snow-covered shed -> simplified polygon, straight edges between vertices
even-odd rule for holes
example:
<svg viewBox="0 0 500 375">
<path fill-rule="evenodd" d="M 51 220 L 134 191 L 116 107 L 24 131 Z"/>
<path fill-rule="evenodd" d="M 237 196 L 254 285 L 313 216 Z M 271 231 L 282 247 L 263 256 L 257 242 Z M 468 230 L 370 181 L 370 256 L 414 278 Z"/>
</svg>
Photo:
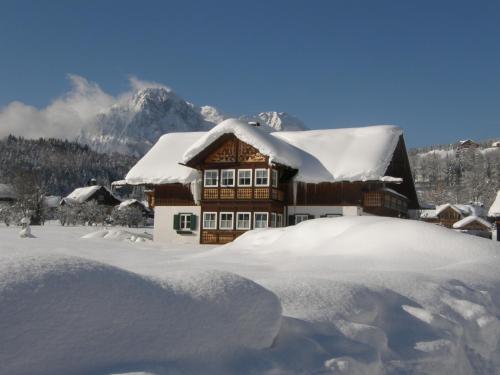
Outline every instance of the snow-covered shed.
<svg viewBox="0 0 500 375">
<path fill-rule="evenodd" d="M 485 206 L 480 203 L 460 204 L 453 204 L 447 203 L 438 206 L 432 210 L 422 210 L 420 217 L 420 219 L 427 222 L 439 224 L 446 227 L 451 228 L 458 222 L 465 218 L 472 216 L 473 217 L 486 218 Z"/>
<path fill-rule="evenodd" d="M 0 202 L 12 202 L 16 200 L 16 194 L 14 189 L 12 185 L 8 184 L 0 184 Z"/>
<path fill-rule="evenodd" d="M 389 125 L 382 125 L 363 128 L 333 129 L 287 132 L 267 132 L 240 120 L 228 119 L 206 132 L 165 134 L 153 147 L 129 172 L 125 179 L 127 183 L 148 185 L 153 192 L 150 202 L 155 208 L 155 222 L 156 236 L 186 242 L 218 243 L 229 242 L 248 229 L 289 225 L 315 217 L 368 214 L 406 217 L 408 208 L 419 208 L 401 128 Z M 173 228 L 170 233 L 164 228 Z"/>
<path fill-rule="evenodd" d="M 61 200 L 61 205 L 69 204 L 70 205 L 76 205 L 91 201 L 96 201 L 99 205 L 114 206 L 121 202 L 107 187 L 99 185 L 93 185 L 89 186 L 77 188 L 67 196 Z"/>
</svg>

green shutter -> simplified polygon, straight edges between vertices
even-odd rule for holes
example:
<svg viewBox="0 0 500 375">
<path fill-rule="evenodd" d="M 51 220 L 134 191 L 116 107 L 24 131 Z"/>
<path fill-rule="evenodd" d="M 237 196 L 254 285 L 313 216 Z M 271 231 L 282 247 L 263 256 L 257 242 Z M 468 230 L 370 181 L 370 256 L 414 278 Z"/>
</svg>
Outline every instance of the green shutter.
<svg viewBox="0 0 500 375">
<path fill-rule="evenodd" d="M 174 216 L 173 225 L 173 229 L 175 230 L 179 230 L 180 228 L 180 216 L 179 214 L 175 214 Z"/>
<path fill-rule="evenodd" d="M 295 225 L 295 215 L 289 215 L 288 218 L 288 225 Z"/>
<path fill-rule="evenodd" d="M 190 221 L 190 229 L 192 230 L 196 230 L 196 220 L 197 216 L 193 214 L 191 214 Z"/>
</svg>

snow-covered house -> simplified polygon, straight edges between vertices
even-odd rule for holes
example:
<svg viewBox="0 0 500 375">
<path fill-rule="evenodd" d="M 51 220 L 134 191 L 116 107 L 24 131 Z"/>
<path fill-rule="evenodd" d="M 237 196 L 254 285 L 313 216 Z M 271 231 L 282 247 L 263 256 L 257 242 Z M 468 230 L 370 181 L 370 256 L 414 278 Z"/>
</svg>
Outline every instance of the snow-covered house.
<svg viewBox="0 0 500 375">
<path fill-rule="evenodd" d="M 470 139 L 465 139 L 467 140 L 460 140 L 458 145 L 458 149 L 479 148 L 479 144 L 474 141 Z"/>
<path fill-rule="evenodd" d="M 65 197 L 61 200 L 61 205 L 76 205 L 91 201 L 96 201 L 98 204 L 108 206 L 115 206 L 121 202 L 107 187 L 98 185 L 94 185 L 90 186 L 82 187 L 76 189 L 71 193 Z"/>
<path fill-rule="evenodd" d="M 478 236 L 487 238 L 491 238 L 491 233 L 492 225 L 486 220 L 480 217 L 473 215 L 471 215 L 464 218 L 453 224 L 453 229 L 461 232 Z"/>
<path fill-rule="evenodd" d="M 269 133 L 239 120 L 228 119 L 206 132 L 172 133 L 162 136 L 149 152 L 130 170 L 125 179 L 127 183 L 147 185 L 151 190 L 150 205 L 155 208 L 155 241 L 166 241 L 213 243 L 227 243 L 249 229 L 290 225 L 316 217 L 369 214 L 399 217 L 406 217 L 408 208 L 419 208 L 401 128 L 386 125 L 360 128 L 280 132 Z"/>
<path fill-rule="evenodd" d="M 0 184 L 0 202 L 5 203 L 11 203 L 15 201 L 16 199 L 16 194 L 14 189 L 12 185 L 6 184 Z"/>
<path fill-rule="evenodd" d="M 441 225 L 449 228 L 453 228 L 454 224 L 469 216 L 473 216 L 481 218 L 485 218 L 485 210 L 482 204 L 454 204 L 446 203 L 433 209 L 421 210 L 420 219 L 427 222 Z"/>
</svg>

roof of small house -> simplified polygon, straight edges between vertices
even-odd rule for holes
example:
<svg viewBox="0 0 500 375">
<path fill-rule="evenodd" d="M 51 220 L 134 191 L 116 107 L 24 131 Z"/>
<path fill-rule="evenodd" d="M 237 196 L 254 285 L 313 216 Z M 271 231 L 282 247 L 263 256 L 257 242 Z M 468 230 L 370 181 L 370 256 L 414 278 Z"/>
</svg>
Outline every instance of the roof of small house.
<svg viewBox="0 0 500 375">
<path fill-rule="evenodd" d="M 12 185 L 6 184 L 0 184 L 0 199 L 15 199 L 16 197 L 15 191 Z"/>
<path fill-rule="evenodd" d="M 446 209 L 450 208 L 454 210 L 461 215 L 467 216 L 471 215 L 480 217 L 485 215 L 485 208 L 478 204 L 453 204 L 447 203 L 436 207 L 436 214 L 438 215 Z"/>
<path fill-rule="evenodd" d="M 141 206 L 145 209 L 147 209 L 146 205 L 138 200 L 136 199 L 127 199 L 119 204 L 118 207 L 119 210 L 125 208 L 125 207 L 129 207 L 135 204 L 137 204 Z"/>
<path fill-rule="evenodd" d="M 270 164 L 281 164 L 298 170 L 294 180 L 305 182 L 328 182 L 377 180 L 382 181 L 400 182 L 400 179 L 385 175 L 402 132 L 399 127 L 388 125 L 383 125 L 360 128 L 334 129 L 269 133 L 239 120 L 227 119 L 207 132 L 185 133 L 172 133 L 164 135 L 142 159 L 130 170 L 125 179 L 130 184 L 190 183 L 198 177 L 197 171 L 179 164 L 186 164 L 219 138 L 225 134 L 234 134 L 237 138 L 259 150 L 263 154 L 268 155 Z"/>
<path fill-rule="evenodd" d="M 488 216 L 492 217 L 496 217 L 500 216 L 500 189 L 497 193 L 496 199 L 495 199 L 488 212 Z"/>
<path fill-rule="evenodd" d="M 436 219 L 438 218 L 435 209 L 424 209 L 420 211 L 420 218 L 423 219 Z"/>
<path fill-rule="evenodd" d="M 93 185 L 91 186 L 83 187 L 75 189 L 75 190 L 63 199 L 67 202 L 76 203 L 83 203 L 89 199 L 92 195 L 102 188 L 103 188 L 112 196 L 118 200 L 121 200 L 115 196 L 109 189 L 104 186 L 98 185 Z"/>
<path fill-rule="evenodd" d="M 453 224 L 453 228 L 456 229 L 461 229 L 474 222 L 480 223 L 482 225 L 488 228 L 491 228 L 491 224 L 487 221 L 477 216 L 473 215 L 471 215 Z"/>
</svg>

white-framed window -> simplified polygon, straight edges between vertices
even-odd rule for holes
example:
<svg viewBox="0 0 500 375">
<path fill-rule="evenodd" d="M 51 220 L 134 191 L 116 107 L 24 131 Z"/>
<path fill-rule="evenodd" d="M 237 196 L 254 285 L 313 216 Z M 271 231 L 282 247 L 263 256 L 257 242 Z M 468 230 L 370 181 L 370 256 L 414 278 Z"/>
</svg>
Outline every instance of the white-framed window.
<svg viewBox="0 0 500 375">
<path fill-rule="evenodd" d="M 221 186 L 224 187 L 234 187 L 235 185 L 235 170 L 233 169 L 225 169 L 221 170 Z"/>
<path fill-rule="evenodd" d="M 271 214 L 271 226 L 272 228 L 276 228 L 277 226 L 277 214 L 273 212 Z"/>
<path fill-rule="evenodd" d="M 255 186 L 269 186 L 269 169 L 255 169 Z"/>
<path fill-rule="evenodd" d="M 186 231 L 191 230 L 191 220 L 192 214 L 180 214 L 179 217 L 179 229 L 182 231 Z"/>
<path fill-rule="evenodd" d="M 238 172 L 238 186 L 247 187 L 252 186 L 252 169 L 239 169 Z"/>
<path fill-rule="evenodd" d="M 296 214 L 295 217 L 295 224 L 299 224 L 300 222 L 305 221 L 309 219 L 309 215 L 305 214 Z"/>
<path fill-rule="evenodd" d="M 216 229 L 217 227 L 217 213 L 215 212 L 204 212 L 203 215 L 203 229 Z"/>
<path fill-rule="evenodd" d="M 220 218 L 219 227 L 222 230 L 233 230 L 234 226 L 234 213 L 232 212 L 220 212 L 219 214 Z"/>
<path fill-rule="evenodd" d="M 271 172 L 271 183 L 272 187 L 278 187 L 278 171 L 274 169 L 272 169 Z"/>
<path fill-rule="evenodd" d="M 267 228 L 268 226 L 268 212 L 255 212 L 254 215 L 254 228 Z"/>
<path fill-rule="evenodd" d="M 249 212 L 237 212 L 236 221 L 236 229 L 239 230 L 247 230 L 251 229 L 251 213 Z"/>
<path fill-rule="evenodd" d="M 283 227 L 283 214 L 277 214 L 277 227 Z"/>
<path fill-rule="evenodd" d="M 205 170 L 204 173 L 204 187 L 217 187 L 218 185 L 218 179 L 219 171 L 217 170 Z"/>
</svg>

